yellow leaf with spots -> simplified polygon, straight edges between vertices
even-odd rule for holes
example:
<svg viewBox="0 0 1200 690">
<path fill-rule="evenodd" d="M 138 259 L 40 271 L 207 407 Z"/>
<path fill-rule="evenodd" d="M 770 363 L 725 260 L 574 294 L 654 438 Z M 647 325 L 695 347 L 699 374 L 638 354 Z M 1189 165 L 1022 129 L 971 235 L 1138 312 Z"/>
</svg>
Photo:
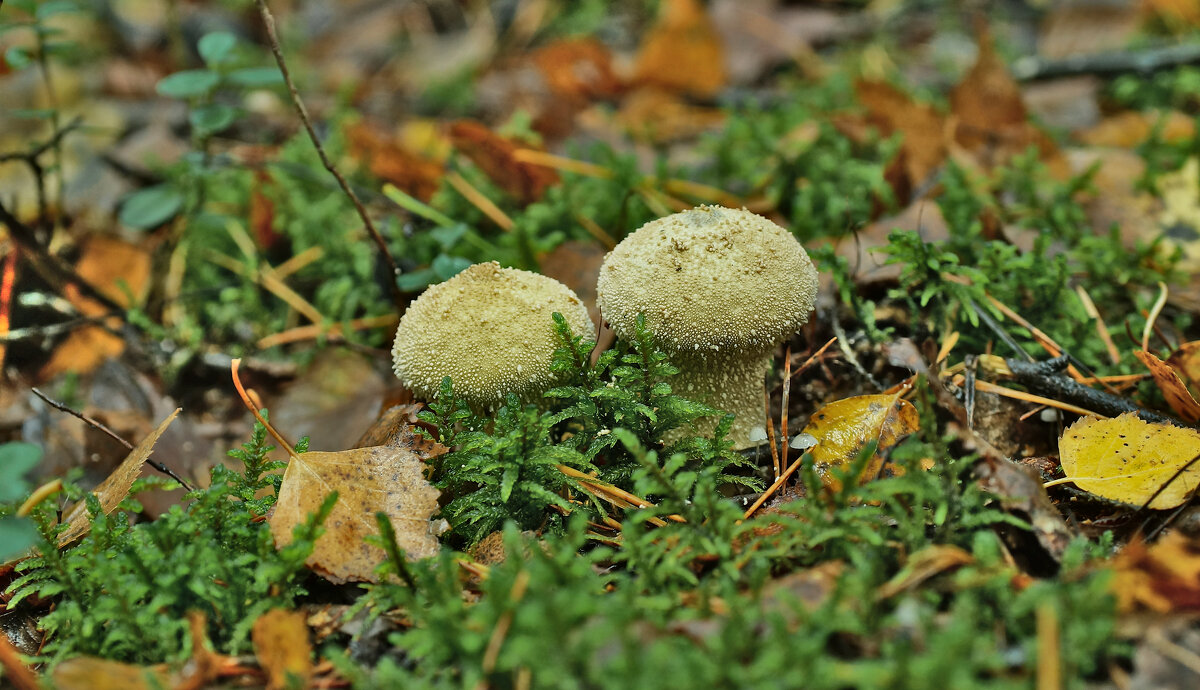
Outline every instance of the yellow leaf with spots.
<svg viewBox="0 0 1200 690">
<path fill-rule="evenodd" d="M 838 491 L 840 483 L 834 475 L 833 470 L 853 462 L 868 443 L 874 441 L 878 442 L 875 454 L 857 480 L 865 481 L 875 477 L 881 469 L 886 451 L 895 445 L 902 437 L 915 431 L 919 426 L 919 418 L 915 407 L 897 395 L 856 396 L 825 405 L 813 415 L 803 433 L 810 434 L 817 442 L 808 452 L 812 455 L 815 468 L 825 484 Z"/>
<path fill-rule="evenodd" d="M 1193 429 L 1145 422 L 1131 412 L 1112 419 L 1084 418 L 1069 427 L 1059 440 L 1060 460 L 1066 477 L 1050 482 L 1046 486 L 1070 482 L 1083 490 L 1105 498 L 1140 506 L 1162 489 L 1148 507 L 1155 509 L 1171 509 L 1187 501 L 1200 481 L 1200 462 L 1182 471 L 1200 452 L 1200 433 Z"/>
<path fill-rule="evenodd" d="M 336 452 L 309 452 L 292 459 L 285 471 L 275 509 L 269 520 L 272 534 L 280 547 L 291 542 L 293 529 L 319 508 L 328 494 L 337 490 L 338 499 L 306 564 L 332 582 L 375 581 L 374 568 L 386 559 L 384 550 L 363 541 L 366 536 L 378 534 L 375 514 L 381 511 L 388 515 L 394 527 L 399 545 L 410 559 L 428 558 L 438 551 L 438 541 L 432 530 L 430 517 L 438 508 L 439 491 L 424 478 L 422 458 L 412 448 L 390 445 L 361 448 Z"/>
</svg>

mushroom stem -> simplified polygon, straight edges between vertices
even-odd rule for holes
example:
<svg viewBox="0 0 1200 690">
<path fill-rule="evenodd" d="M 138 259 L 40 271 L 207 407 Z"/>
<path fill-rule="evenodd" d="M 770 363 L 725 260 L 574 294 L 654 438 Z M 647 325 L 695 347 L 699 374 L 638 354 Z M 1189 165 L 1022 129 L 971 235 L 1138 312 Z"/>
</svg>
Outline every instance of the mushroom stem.
<svg viewBox="0 0 1200 690">
<path fill-rule="evenodd" d="M 767 421 L 762 405 L 764 390 L 764 379 L 771 361 L 771 351 L 755 355 L 740 351 L 726 350 L 717 352 L 677 353 L 672 356 L 671 361 L 681 372 L 671 380 L 672 392 L 685 398 L 699 401 L 725 412 L 734 414 L 735 418 L 727 439 L 732 442 L 735 451 L 760 445 L 761 440 L 752 440 L 751 432 L 757 430 L 764 435 Z M 664 441 L 671 443 L 693 434 L 711 436 L 720 419 L 720 415 L 696 419 L 696 432 L 686 428 L 679 428 L 665 434 Z"/>
</svg>

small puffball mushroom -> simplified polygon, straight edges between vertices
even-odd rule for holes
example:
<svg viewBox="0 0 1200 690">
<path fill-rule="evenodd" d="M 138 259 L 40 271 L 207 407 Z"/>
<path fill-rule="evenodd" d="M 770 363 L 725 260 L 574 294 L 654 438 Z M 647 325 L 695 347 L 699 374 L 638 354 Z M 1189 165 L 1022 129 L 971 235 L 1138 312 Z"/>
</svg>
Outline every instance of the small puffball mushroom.
<svg viewBox="0 0 1200 690">
<path fill-rule="evenodd" d="M 428 400 L 436 396 L 445 377 L 451 377 L 455 393 L 476 409 L 495 408 L 511 392 L 530 400 L 554 385 L 557 377 L 550 370 L 553 352 L 559 346 L 551 314 L 560 312 L 576 335 L 591 335 L 595 328 L 583 303 L 568 287 L 548 277 L 491 262 L 472 265 L 448 281 L 431 287 L 411 303 L 401 320 L 392 352 L 395 373 L 417 396 Z"/>
<path fill-rule="evenodd" d="M 787 230 L 750 211 L 711 206 L 703 206 L 649 222 L 628 236 L 609 253 L 601 268 L 597 289 L 601 313 L 620 338 L 632 337 L 637 314 L 644 312 L 647 326 L 681 372 L 671 384 L 674 392 L 737 415 L 729 437 L 736 449 L 751 447 L 765 426 L 764 377 L 776 347 L 806 323 L 816 301 L 818 274 L 801 245 Z M 710 434 L 717 420 L 709 418 L 700 429 Z"/>
</svg>

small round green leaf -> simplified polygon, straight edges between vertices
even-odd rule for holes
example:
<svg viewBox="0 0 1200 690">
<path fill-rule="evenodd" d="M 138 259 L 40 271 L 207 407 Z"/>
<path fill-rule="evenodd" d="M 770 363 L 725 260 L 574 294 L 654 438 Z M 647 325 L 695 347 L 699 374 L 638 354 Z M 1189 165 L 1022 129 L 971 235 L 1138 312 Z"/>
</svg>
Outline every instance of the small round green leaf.
<svg viewBox="0 0 1200 690">
<path fill-rule="evenodd" d="M 189 120 L 198 135 L 202 137 L 217 133 L 229 127 L 236 118 L 237 112 L 234 108 L 223 104 L 211 104 L 193 109 L 189 114 Z"/>
<path fill-rule="evenodd" d="M 183 206 L 184 197 L 179 191 L 168 185 L 159 185 L 141 190 L 127 197 L 120 210 L 119 217 L 121 223 L 137 229 L 151 229 L 160 225 L 175 216 Z"/>
<path fill-rule="evenodd" d="M 201 37 L 197 45 L 198 52 L 206 64 L 211 67 L 222 64 L 229 59 L 237 43 L 237 38 L 232 34 L 224 31 L 209 33 Z"/>
<path fill-rule="evenodd" d="M 192 98 L 202 96 L 214 89 L 219 81 L 219 74 L 208 70 L 184 70 L 167 76 L 158 82 L 156 89 L 159 94 L 167 97 L 178 98 Z"/>
<path fill-rule="evenodd" d="M 25 49 L 18 46 L 11 46 L 5 52 L 4 56 L 6 64 L 11 68 L 18 70 L 23 69 L 32 63 L 31 57 Z"/>
</svg>

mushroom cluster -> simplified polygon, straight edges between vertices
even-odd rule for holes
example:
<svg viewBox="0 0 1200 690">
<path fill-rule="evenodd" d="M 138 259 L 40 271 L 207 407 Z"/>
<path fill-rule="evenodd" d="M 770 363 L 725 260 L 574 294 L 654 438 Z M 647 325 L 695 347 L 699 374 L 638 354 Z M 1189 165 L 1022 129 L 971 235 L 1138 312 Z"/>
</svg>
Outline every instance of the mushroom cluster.
<svg viewBox="0 0 1200 690">
<path fill-rule="evenodd" d="M 787 230 L 750 211 L 711 206 L 703 206 L 649 222 L 625 238 L 605 257 L 596 291 L 602 315 L 620 338 L 631 338 L 637 316 L 645 313 L 646 325 L 682 372 L 671 384 L 675 392 L 737 415 L 729 437 L 736 449 L 749 447 L 765 436 L 764 378 L 776 347 L 805 324 L 814 307 L 818 283 L 817 272 L 803 248 Z M 700 429 L 710 433 L 717 420 L 709 418 Z"/>
<path fill-rule="evenodd" d="M 449 280 L 429 288 L 409 306 L 401 320 L 392 352 L 395 372 L 402 382 L 421 398 L 435 398 L 444 378 L 450 376 L 457 395 L 479 410 L 497 406 L 510 391 L 529 400 L 554 385 L 556 378 L 550 367 L 553 353 L 558 345 L 551 314 L 559 311 L 576 334 L 591 334 L 595 328 L 583 303 L 568 287 L 543 275 L 500 266 L 497 262 L 474 264 Z"/>
</svg>

